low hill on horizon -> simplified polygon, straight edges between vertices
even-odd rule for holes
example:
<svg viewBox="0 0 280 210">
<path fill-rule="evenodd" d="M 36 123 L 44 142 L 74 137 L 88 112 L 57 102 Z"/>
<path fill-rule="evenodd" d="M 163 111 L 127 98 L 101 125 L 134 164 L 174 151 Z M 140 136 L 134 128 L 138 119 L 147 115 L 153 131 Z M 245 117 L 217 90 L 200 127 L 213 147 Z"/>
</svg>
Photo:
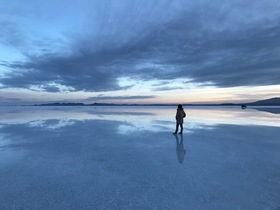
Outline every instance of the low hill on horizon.
<svg viewBox="0 0 280 210">
<path fill-rule="evenodd" d="M 94 103 L 90 104 L 78 103 L 71 102 L 73 103 L 63 103 L 58 102 L 54 103 L 41 104 L 31 105 L 34 106 L 176 106 L 176 104 L 123 104 L 105 103 Z M 274 97 L 276 98 L 272 98 L 249 103 L 231 103 L 211 104 L 183 104 L 186 106 L 238 106 L 242 105 L 253 106 L 280 106 L 280 97 Z"/>
<path fill-rule="evenodd" d="M 260 106 L 280 106 L 280 98 L 276 97 L 274 98 L 267 99 L 263 100 L 260 100 L 255 102 L 249 103 L 247 103 L 247 105 Z"/>
</svg>

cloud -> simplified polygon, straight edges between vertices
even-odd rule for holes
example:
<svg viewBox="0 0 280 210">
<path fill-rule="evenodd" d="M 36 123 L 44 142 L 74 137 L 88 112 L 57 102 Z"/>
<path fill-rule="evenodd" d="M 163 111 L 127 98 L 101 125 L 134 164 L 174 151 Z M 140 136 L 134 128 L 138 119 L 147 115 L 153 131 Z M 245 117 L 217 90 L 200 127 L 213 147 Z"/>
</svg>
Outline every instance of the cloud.
<svg viewBox="0 0 280 210">
<path fill-rule="evenodd" d="M 98 95 L 100 96 L 93 97 L 89 97 L 85 100 L 90 101 L 99 101 L 103 100 L 101 101 L 110 100 L 130 100 L 147 99 L 152 99 L 157 97 L 152 95 L 141 96 L 137 95 L 133 96 L 108 96 Z"/>
<path fill-rule="evenodd" d="M 5 20 L 0 20 L 1 29 L 0 32 L 0 43 L 11 46 L 20 46 L 24 44 L 25 37 L 21 26 L 17 23 L 13 21 Z"/>
<path fill-rule="evenodd" d="M 1 96 L 0 94 L 1 105 L 9 105 L 17 103 L 21 103 L 24 101 L 20 98 L 18 98 L 6 96 Z"/>
<path fill-rule="evenodd" d="M 279 70 L 280 34 L 279 24 L 280 20 L 280 4 L 277 0 L 264 3 L 260 1 L 236 2 L 226 2 L 214 1 L 210 4 L 206 1 L 191 2 L 179 1 L 153 1 L 144 4 L 140 1 L 120 1 L 118 6 L 113 2 L 89 6 L 96 9 L 97 14 L 90 13 L 84 17 L 88 28 L 80 28 L 81 32 L 64 35 L 63 40 L 57 39 L 55 45 L 61 46 L 54 51 L 44 50 L 26 53 L 27 61 L 1 62 L 2 67 L 11 69 L 10 73 L 0 79 L 0 83 L 6 87 L 16 87 L 29 88 L 33 86 L 39 86 L 47 91 L 61 91 L 61 89 L 48 84 L 53 83 L 67 87 L 74 91 L 108 91 L 125 89 L 129 87 L 120 86 L 118 78 L 124 77 L 142 80 L 163 80 L 167 82 L 175 79 L 182 78 L 192 82 L 209 84 L 219 87 L 252 86 L 279 84 L 280 78 Z M 6 41 L 15 45 L 20 45 L 20 37 L 17 32 L 14 39 Z M 46 40 L 45 45 L 40 38 L 41 45 L 45 50 L 50 40 Z M 157 88 L 164 91 L 165 86 Z M 33 46 L 26 46 L 26 51 Z M 11 28 L 8 23 L 7 28 Z M 17 27 L 15 23 L 15 32 Z"/>
</svg>

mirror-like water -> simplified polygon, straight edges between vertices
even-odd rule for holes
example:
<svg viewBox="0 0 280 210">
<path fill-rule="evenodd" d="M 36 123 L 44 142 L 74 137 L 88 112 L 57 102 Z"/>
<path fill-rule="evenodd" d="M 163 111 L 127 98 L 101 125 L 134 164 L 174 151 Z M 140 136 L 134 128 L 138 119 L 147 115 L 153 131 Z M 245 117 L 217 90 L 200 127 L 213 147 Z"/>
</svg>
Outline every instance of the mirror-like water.
<svg viewBox="0 0 280 210">
<path fill-rule="evenodd" d="M 275 209 L 280 207 L 280 138 L 280 114 L 276 114 L 278 108 L 241 109 L 237 107 L 185 107 L 186 115 L 183 135 L 171 135 L 175 128 L 175 119 L 176 107 L 0 107 L 0 209 Z"/>
</svg>

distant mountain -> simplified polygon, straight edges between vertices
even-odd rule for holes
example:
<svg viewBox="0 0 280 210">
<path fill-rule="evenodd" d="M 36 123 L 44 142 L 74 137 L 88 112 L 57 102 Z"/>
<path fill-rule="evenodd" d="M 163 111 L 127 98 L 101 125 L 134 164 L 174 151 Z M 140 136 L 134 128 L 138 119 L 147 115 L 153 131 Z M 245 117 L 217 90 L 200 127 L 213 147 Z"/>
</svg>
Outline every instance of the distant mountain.
<svg viewBox="0 0 280 210">
<path fill-rule="evenodd" d="M 269 98 L 271 99 L 261 100 L 251 103 L 247 103 L 247 105 L 260 106 L 280 106 L 280 98 Z"/>
<path fill-rule="evenodd" d="M 36 106 L 85 106 L 85 104 L 81 103 L 47 103 L 49 104 L 45 104 L 33 105 Z"/>
<path fill-rule="evenodd" d="M 50 103 L 46 104 L 32 105 L 35 106 L 177 106 L 177 104 L 124 104 L 104 103 L 95 103 L 91 104 L 77 103 L 60 103 L 56 102 L 58 103 Z M 280 98 L 270 98 L 272 99 L 260 100 L 255 102 L 240 104 L 241 103 L 236 104 L 232 103 L 210 104 L 182 104 L 185 106 L 236 106 L 247 105 L 244 107 L 249 106 L 280 106 Z"/>
</svg>

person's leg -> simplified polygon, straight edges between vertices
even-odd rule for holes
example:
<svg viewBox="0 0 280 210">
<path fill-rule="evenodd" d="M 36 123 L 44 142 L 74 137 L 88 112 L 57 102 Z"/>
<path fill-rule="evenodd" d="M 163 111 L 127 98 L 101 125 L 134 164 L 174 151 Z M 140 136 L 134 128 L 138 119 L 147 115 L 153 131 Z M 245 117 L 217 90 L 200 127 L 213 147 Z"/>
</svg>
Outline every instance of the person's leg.
<svg viewBox="0 0 280 210">
<path fill-rule="evenodd" d="M 183 123 L 181 123 L 180 126 L 180 134 L 184 133 L 183 132 Z"/>
<path fill-rule="evenodd" d="M 175 134 L 177 134 L 179 125 L 180 124 L 176 123 L 176 129 L 174 133 Z"/>
</svg>

